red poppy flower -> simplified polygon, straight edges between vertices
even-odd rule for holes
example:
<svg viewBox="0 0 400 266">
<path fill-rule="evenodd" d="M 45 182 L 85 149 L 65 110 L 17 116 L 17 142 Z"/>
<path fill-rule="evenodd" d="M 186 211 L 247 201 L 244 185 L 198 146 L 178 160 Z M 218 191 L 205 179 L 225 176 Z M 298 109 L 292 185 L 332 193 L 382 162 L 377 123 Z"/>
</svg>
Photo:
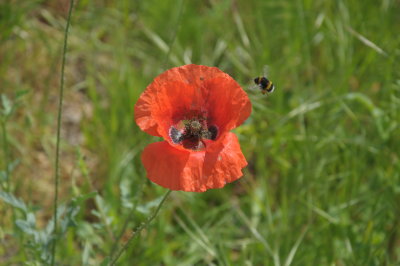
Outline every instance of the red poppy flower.
<svg viewBox="0 0 400 266">
<path fill-rule="evenodd" d="M 165 141 L 153 143 L 147 146 L 142 154 L 142 161 L 150 180 L 164 187 L 174 190 L 201 192 L 214 188 L 220 188 L 242 176 L 241 170 L 247 163 L 241 151 L 237 137 L 229 131 L 243 123 L 251 113 L 251 104 L 247 95 L 236 81 L 227 74 L 217 68 L 191 64 L 170 69 L 155 78 L 142 94 L 135 106 L 135 121 L 142 130 L 154 136 L 163 137 Z"/>
</svg>

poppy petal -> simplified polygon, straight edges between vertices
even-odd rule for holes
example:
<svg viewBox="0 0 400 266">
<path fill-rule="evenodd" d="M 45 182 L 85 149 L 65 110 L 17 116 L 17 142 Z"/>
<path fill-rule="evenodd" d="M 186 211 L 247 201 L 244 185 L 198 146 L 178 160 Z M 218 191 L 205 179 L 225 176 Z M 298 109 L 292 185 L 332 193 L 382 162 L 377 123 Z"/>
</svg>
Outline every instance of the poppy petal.
<svg viewBox="0 0 400 266">
<path fill-rule="evenodd" d="M 147 172 L 147 177 L 155 183 L 169 189 L 197 192 L 203 192 L 208 189 L 221 188 L 227 183 L 232 182 L 242 176 L 241 169 L 247 165 L 247 163 L 241 151 L 237 137 L 232 133 L 226 133 L 219 141 L 212 145 L 204 151 L 193 152 L 177 149 L 172 146 L 166 141 L 153 143 L 147 146 L 142 154 L 142 161 Z"/>
<path fill-rule="evenodd" d="M 182 119 L 181 115 L 188 112 L 191 108 L 192 99 L 196 99 L 195 94 L 194 87 L 180 81 L 170 82 L 165 82 L 154 86 L 154 82 L 147 87 L 144 93 L 143 92 L 135 106 L 135 119 L 139 127 L 144 131 L 154 136 L 159 136 L 168 139 L 168 132 L 171 125 L 177 120 Z"/>
<path fill-rule="evenodd" d="M 203 93 L 207 95 L 206 102 L 207 110 L 209 110 L 209 116 L 212 123 L 219 126 L 221 131 L 228 131 L 242 124 L 251 114 L 251 103 L 247 95 L 237 82 L 229 76 L 228 77 L 216 77 L 205 81 L 204 87 L 209 91 Z"/>
<path fill-rule="evenodd" d="M 251 104 L 247 95 L 236 81 L 227 74 L 215 67 L 211 67 L 191 64 L 170 69 L 159 75 L 146 89 L 142 94 L 135 106 L 135 119 L 140 128 L 151 135 L 164 137 L 164 139 L 169 140 L 168 133 L 170 126 L 185 115 L 192 111 L 196 111 L 200 113 L 206 112 L 211 121 L 223 131 L 228 131 L 240 125 L 251 114 Z"/>
</svg>

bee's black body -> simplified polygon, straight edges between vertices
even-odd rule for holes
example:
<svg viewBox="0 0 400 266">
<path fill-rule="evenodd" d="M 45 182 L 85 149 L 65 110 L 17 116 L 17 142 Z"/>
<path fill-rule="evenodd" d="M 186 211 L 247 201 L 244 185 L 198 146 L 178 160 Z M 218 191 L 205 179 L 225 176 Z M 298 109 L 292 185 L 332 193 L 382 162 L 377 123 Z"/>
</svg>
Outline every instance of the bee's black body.
<svg viewBox="0 0 400 266">
<path fill-rule="evenodd" d="M 275 87 L 273 83 L 265 77 L 263 76 L 261 77 L 256 77 L 254 80 L 255 84 L 257 84 L 261 90 L 263 94 L 268 93 L 270 93 L 274 91 Z"/>
</svg>

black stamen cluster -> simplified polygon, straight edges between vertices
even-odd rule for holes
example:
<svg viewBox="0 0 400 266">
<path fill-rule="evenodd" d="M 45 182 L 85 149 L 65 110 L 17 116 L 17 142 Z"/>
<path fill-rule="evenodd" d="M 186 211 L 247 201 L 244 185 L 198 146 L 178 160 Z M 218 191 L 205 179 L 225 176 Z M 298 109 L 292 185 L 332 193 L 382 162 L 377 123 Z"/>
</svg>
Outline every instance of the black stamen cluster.
<svg viewBox="0 0 400 266">
<path fill-rule="evenodd" d="M 195 119 L 184 121 L 184 127 L 183 131 L 178 130 L 176 127 L 172 126 L 169 133 L 172 141 L 176 144 L 182 144 L 185 148 L 194 150 L 198 150 L 203 148 L 206 146 L 202 139 L 215 140 L 218 134 L 218 130 L 216 126 L 212 125 L 207 127 L 205 120 Z"/>
</svg>

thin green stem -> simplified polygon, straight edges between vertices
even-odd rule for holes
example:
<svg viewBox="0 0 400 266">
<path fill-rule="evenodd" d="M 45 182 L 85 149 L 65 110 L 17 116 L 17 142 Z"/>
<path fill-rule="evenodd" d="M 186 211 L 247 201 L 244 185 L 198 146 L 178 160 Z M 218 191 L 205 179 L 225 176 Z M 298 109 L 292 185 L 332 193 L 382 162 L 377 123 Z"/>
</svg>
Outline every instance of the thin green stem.
<svg viewBox="0 0 400 266">
<path fill-rule="evenodd" d="M 148 226 L 157 215 L 166 199 L 172 191 L 173 190 L 169 190 L 164 196 L 154 212 L 145 222 L 141 224 L 134 230 L 132 232 L 129 238 L 122 248 L 118 251 L 116 256 L 115 257 L 111 259 L 111 261 L 109 265 L 115 265 L 115 264 L 124 251 L 128 248 L 131 242 L 137 234 L 138 235 L 144 229 L 148 227 Z"/>
<path fill-rule="evenodd" d="M 134 206 L 130 212 L 127 218 L 124 223 L 122 228 L 115 241 L 116 244 L 114 245 L 113 246 L 110 253 L 110 255 L 111 259 L 114 255 L 118 247 L 118 243 L 121 239 L 125 232 L 127 227 L 128 227 L 129 221 L 132 220 L 133 216 L 135 212 L 135 207 L 137 206 Z"/>
<path fill-rule="evenodd" d="M 115 241 L 115 245 L 113 245 L 110 254 L 111 259 L 114 255 L 118 247 L 117 243 L 118 244 L 127 228 L 129 223 L 129 221 L 131 221 L 135 212 L 138 202 L 138 198 L 141 193 L 143 186 L 143 181 L 140 186 L 138 195 L 135 198 L 135 200 L 132 208 L 127 217 L 128 218 L 126 218 L 121 230 L 118 235 Z"/>
<path fill-rule="evenodd" d="M 10 192 L 9 169 L 8 150 L 8 142 L 6 128 L 6 124 L 7 118 L 4 118 L 4 121 L 1 121 L 2 126 L 3 144 L 4 163 L 5 168 L 6 180 L 6 186 L 5 190 L 8 192 Z M 3 188 L 4 190 L 4 187 L 2 183 Z"/>
<path fill-rule="evenodd" d="M 70 0 L 70 4 L 66 26 L 64 34 L 64 39 L 62 59 L 61 70 L 60 84 L 59 97 L 58 111 L 57 124 L 56 152 L 55 157 L 55 182 L 54 186 L 55 190 L 54 205 L 54 229 L 53 233 L 54 239 L 52 247 L 52 252 L 51 265 L 55 265 L 55 258 L 57 242 L 57 230 L 58 232 L 57 224 L 58 198 L 59 176 L 59 168 L 60 146 L 60 142 L 61 122 L 63 102 L 64 88 L 64 79 L 66 56 L 68 39 L 68 35 L 71 18 L 74 0 Z"/>
</svg>

